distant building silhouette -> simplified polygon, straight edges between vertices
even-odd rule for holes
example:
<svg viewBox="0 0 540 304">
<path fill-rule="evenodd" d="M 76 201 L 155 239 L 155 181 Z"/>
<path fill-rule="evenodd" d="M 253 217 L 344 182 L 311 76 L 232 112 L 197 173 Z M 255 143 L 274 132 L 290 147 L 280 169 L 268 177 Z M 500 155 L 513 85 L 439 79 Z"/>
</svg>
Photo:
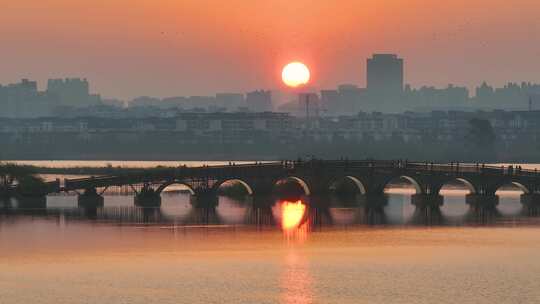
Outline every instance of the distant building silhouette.
<svg viewBox="0 0 540 304">
<path fill-rule="evenodd" d="M 217 94 L 216 95 L 216 103 L 221 106 L 225 108 L 227 110 L 232 112 L 236 111 L 240 108 L 246 107 L 246 103 L 244 94 L 234 93 L 219 93 Z"/>
<path fill-rule="evenodd" d="M 298 110 L 298 116 L 309 117 L 311 118 L 320 116 L 320 99 L 318 94 L 310 92 L 305 92 L 307 93 L 302 93 L 298 94 L 298 102 L 297 106 Z"/>
<path fill-rule="evenodd" d="M 331 115 L 337 113 L 338 104 L 337 104 L 339 100 L 339 94 L 337 90 L 321 90 L 320 95 L 321 93 L 321 107 Z"/>
<path fill-rule="evenodd" d="M 490 86 L 485 82 L 482 85 L 476 88 L 476 96 L 474 100 L 474 104 L 476 107 L 490 109 L 521 109 L 538 106 L 539 101 L 537 96 L 540 95 L 540 84 L 533 84 L 524 82 L 520 84 L 514 83 L 509 83 L 501 88 L 494 88 Z"/>
<path fill-rule="evenodd" d="M 248 92 L 246 95 L 246 102 L 248 107 L 250 111 L 257 112 L 263 112 L 272 111 L 273 108 L 272 103 L 271 91 L 259 90 L 258 91 Z"/>
<path fill-rule="evenodd" d="M 169 104 L 163 103 L 161 99 L 153 97 L 145 96 L 142 96 L 135 98 L 129 102 L 129 106 L 134 107 L 149 107 L 168 108 L 165 106 Z"/>
<path fill-rule="evenodd" d="M 367 97 L 367 90 L 364 88 L 359 88 L 358 86 L 349 84 L 338 85 L 339 101 L 340 108 L 338 113 L 343 114 L 341 115 L 353 112 L 353 113 L 357 113 L 363 110 L 373 110 L 375 109 L 370 109 L 366 106 L 368 102 Z"/>
<path fill-rule="evenodd" d="M 86 79 L 72 78 L 67 78 L 65 79 L 52 79 L 48 80 L 47 93 L 57 101 L 59 106 L 84 107 L 98 105 L 101 101 L 99 95 L 91 95 L 89 89 L 89 84 Z"/>
<path fill-rule="evenodd" d="M 425 86 L 418 89 L 413 89 L 408 85 L 406 86 L 403 94 L 402 95 L 402 104 L 406 105 L 405 110 L 461 110 L 472 106 L 470 102 L 469 91 L 466 87 L 458 87 L 450 84 L 448 87 L 444 88 L 427 87 Z"/>
<path fill-rule="evenodd" d="M 37 117 L 46 115 L 50 115 L 50 100 L 46 94 L 38 91 L 37 82 L 26 79 L 22 79 L 21 83 L 10 84 L 6 86 L 0 86 L 0 117 L 19 118 L 26 118 Z"/>
<path fill-rule="evenodd" d="M 361 111 L 377 110 L 373 107 L 368 107 L 367 90 L 364 88 L 359 88 L 358 86 L 350 84 L 342 84 L 344 85 L 339 85 L 337 90 L 325 90 L 321 91 L 321 106 L 325 115 L 350 115 L 350 113 L 357 113 Z"/>
</svg>

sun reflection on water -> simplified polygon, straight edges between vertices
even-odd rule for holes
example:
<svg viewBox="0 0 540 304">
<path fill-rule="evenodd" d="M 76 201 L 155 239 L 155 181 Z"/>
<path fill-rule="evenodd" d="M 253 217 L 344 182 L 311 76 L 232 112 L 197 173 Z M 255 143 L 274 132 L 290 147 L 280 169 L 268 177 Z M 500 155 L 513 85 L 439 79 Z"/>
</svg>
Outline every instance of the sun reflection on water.
<svg viewBox="0 0 540 304">
<path fill-rule="evenodd" d="M 299 200 L 294 202 L 288 201 L 280 201 L 276 206 L 274 210 L 274 214 L 278 220 L 285 235 L 289 239 L 305 240 L 309 230 L 309 220 L 307 219 L 308 207 L 303 201 Z"/>
<path fill-rule="evenodd" d="M 300 200 L 295 202 L 291 202 L 285 201 L 281 202 L 281 213 L 282 217 L 281 221 L 282 229 L 286 231 L 292 230 L 299 227 L 302 223 L 306 212 L 306 205 Z"/>
</svg>

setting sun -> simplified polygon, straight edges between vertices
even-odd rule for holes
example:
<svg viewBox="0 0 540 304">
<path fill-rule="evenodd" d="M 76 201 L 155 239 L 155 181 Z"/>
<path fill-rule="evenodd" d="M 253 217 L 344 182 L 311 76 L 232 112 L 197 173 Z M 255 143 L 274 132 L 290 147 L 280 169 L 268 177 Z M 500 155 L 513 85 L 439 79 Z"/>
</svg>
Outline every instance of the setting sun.
<svg viewBox="0 0 540 304">
<path fill-rule="evenodd" d="M 291 62 L 284 67 L 282 73 L 282 79 L 285 84 L 290 87 L 297 87 L 302 85 L 306 85 L 310 79 L 310 72 L 307 66 L 300 62 Z"/>
</svg>

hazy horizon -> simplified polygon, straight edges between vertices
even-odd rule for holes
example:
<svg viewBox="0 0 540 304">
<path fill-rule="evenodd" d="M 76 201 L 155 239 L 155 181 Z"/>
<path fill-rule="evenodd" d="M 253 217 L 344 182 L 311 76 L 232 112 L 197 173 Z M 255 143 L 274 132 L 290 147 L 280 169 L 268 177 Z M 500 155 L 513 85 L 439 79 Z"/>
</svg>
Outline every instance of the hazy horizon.
<svg viewBox="0 0 540 304">
<path fill-rule="evenodd" d="M 210 95 L 220 92 L 243 92 L 256 89 L 283 89 L 280 74 L 282 66 L 293 60 L 302 60 L 312 71 L 312 87 L 317 88 L 332 88 L 345 82 L 365 86 L 365 61 L 373 53 L 395 53 L 405 59 L 405 80 L 414 87 L 425 85 L 445 86 L 450 83 L 471 88 L 484 81 L 499 86 L 509 81 L 523 81 L 540 82 L 540 21 L 535 14 L 540 8 L 540 1 L 523 1 L 510 2 L 497 0 L 457 1 L 442 4 L 419 0 L 403 1 L 365 1 L 313 2 L 309 0 L 260 2 L 228 1 L 226 7 L 219 1 L 136 1 L 118 0 L 98 5 L 88 0 L 73 1 L 57 0 L 44 2 L 31 0 L 20 3 L 12 1 L 4 4 L 0 16 L 0 33 L 3 38 L 3 55 L 0 59 L 0 84 L 13 83 L 24 77 L 37 80 L 43 89 L 47 78 L 68 77 L 86 77 L 91 82 L 92 90 L 106 97 L 131 98 L 142 95 L 162 97 L 180 95 Z"/>
</svg>

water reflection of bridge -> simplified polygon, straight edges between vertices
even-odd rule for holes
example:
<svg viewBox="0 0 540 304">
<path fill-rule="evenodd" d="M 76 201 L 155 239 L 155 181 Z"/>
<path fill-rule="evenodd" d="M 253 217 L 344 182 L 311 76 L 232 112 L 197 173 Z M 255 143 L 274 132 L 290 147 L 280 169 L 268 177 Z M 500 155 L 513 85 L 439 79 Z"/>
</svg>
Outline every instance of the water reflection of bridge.
<svg viewBox="0 0 540 304">
<path fill-rule="evenodd" d="M 204 226 L 218 226 L 234 227 L 238 226 L 271 227 L 279 227 L 279 218 L 276 214 L 279 205 L 274 198 L 268 197 L 265 202 L 255 202 L 250 198 L 236 202 L 237 214 L 233 215 L 233 219 L 225 212 L 227 207 L 220 208 L 219 202 L 203 203 L 199 201 L 191 202 L 187 211 L 179 215 L 170 212 L 169 206 L 155 207 L 120 206 L 93 206 L 66 208 L 47 207 L 46 200 L 40 200 L 3 202 L 0 206 L 0 216 L 4 218 L 26 216 L 79 221 L 92 221 L 117 224 L 157 224 L 189 227 Z M 485 224 L 515 219 L 515 217 L 503 217 L 495 206 L 482 208 L 470 204 L 467 214 L 457 220 L 445 217 L 439 208 L 415 208 L 414 214 L 408 219 L 403 218 L 403 222 L 388 219 L 388 213 L 385 209 L 388 203 L 388 199 L 376 202 L 366 202 L 363 196 L 358 196 L 339 199 L 333 197 L 329 199 L 312 197 L 303 199 L 308 205 L 305 221 L 314 229 L 318 227 L 337 226 L 409 224 L 433 225 Z M 539 208 L 524 205 L 521 216 L 528 217 L 539 216 Z"/>
</svg>

